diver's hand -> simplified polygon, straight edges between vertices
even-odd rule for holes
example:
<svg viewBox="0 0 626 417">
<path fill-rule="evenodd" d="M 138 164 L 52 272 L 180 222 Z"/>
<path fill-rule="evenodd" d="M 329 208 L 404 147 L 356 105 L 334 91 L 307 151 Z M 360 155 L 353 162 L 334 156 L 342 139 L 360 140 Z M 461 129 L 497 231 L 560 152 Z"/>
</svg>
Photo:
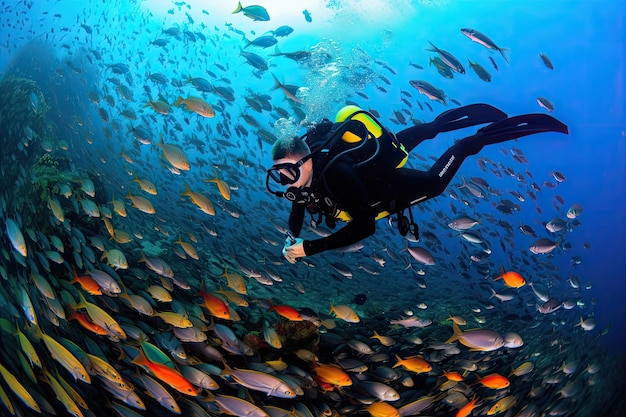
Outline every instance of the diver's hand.
<svg viewBox="0 0 626 417">
<path fill-rule="evenodd" d="M 292 264 L 294 264 L 301 258 L 306 256 L 303 245 L 303 239 L 299 238 L 287 238 L 285 245 L 282 252 L 284 257 Z"/>
</svg>

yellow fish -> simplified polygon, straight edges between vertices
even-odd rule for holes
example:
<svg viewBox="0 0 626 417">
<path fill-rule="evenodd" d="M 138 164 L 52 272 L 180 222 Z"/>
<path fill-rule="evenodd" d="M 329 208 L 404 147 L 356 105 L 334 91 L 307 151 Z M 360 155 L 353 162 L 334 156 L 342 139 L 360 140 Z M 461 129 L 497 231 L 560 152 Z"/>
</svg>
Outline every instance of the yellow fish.
<svg viewBox="0 0 626 417">
<path fill-rule="evenodd" d="M 158 301 L 163 302 L 170 302 L 172 301 L 172 297 L 170 293 L 164 288 L 157 285 L 152 285 L 147 288 L 147 290 L 151 297 Z"/>
<path fill-rule="evenodd" d="M 149 101 L 144 107 L 152 107 L 156 112 L 160 114 L 167 115 L 170 113 L 171 109 L 170 105 L 165 101 L 160 98 L 156 101 L 150 100 Z"/>
<path fill-rule="evenodd" d="M 109 335 L 122 339 L 126 339 L 126 335 L 124 331 L 118 323 L 106 312 L 98 306 L 87 301 L 81 293 L 79 295 L 81 300 L 80 303 L 75 306 L 75 309 L 85 308 L 92 321 L 108 331 Z"/>
<path fill-rule="evenodd" d="M 185 171 L 190 171 L 190 164 L 186 154 L 179 146 L 171 144 L 165 144 L 161 135 L 158 145 L 161 149 L 163 153 L 163 157 L 174 167 L 180 170 Z"/>
<path fill-rule="evenodd" d="M 5 367 L 0 364 L 0 373 L 4 379 L 10 389 L 19 397 L 22 402 L 30 408 L 38 413 L 42 413 L 40 408 L 35 400 L 25 387 L 16 379 L 14 375 L 9 372 Z"/>
<path fill-rule="evenodd" d="M 215 116 L 215 112 L 211 105 L 201 98 L 195 97 L 183 98 L 179 96 L 174 104 L 174 106 L 180 107 L 184 105 L 190 110 L 201 116 L 208 118 L 212 118 Z"/>
<path fill-rule="evenodd" d="M 350 323 L 356 323 L 360 322 L 360 318 L 356 312 L 350 307 L 346 305 L 341 305 L 333 306 L 331 302 L 330 313 L 334 313 L 336 317 Z"/>
<path fill-rule="evenodd" d="M 178 241 L 173 242 L 180 245 L 186 254 L 195 260 L 199 260 L 199 257 L 197 252 L 193 245 L 191 243 L 182 241 L 183 240 L 179 237 Z"/>
<path fill-rule="evenodd" d="M 498 414 L 504 412 L 508 410 L 512 407 L 516 405 L 517 401 L 516 396 L 510 395 L 500 399 L 487 411 L 487 415 L 493 415 Z"/>
<path fill-rule="evenodd" d="M 150 180 L 139 178 L 136 174 L 134 178 L 134 179 L 130 181 L 139 184 L 141 190 L 149 194 L 153 195 L 157 195 L 157 192 L 156 187 Z"/>
<path fill-rule="evenodd" d="M 103 378 L 116 384 L 116 386 L 120 386 L 117 384 L 123 383 L 123 378 L 113 366 L 106 361 L 97 356 L 87 353 L 86 354 L 91 364 L 91 369 L 94 373 Z"/>
<path fill-rule="evenodd" d="M 60 204 L 56 198 L 48 198 L 48 207 L 52 212 L 55 218 L 60 222 L 64 222 L 65 218 L 64 216 L 64 212 Z"/>
<path fill-rule="evenodd" d="M 203 181 L 208 183 L 211 182 L 216 183 L 220 192 L 220 193 L 225 200 L 230 200 L 231 197 L 230 192 L 230 188 L 226 182 L 218 178 L 217 172 L 215 172 L 215 178 L 211 179 L 207 179 Z"/>
<path fill-rule="evenodd" d="M 247 295 L 247 290 L 245 282 L 243 277 L 239 274 L 234 273 L 230 273 L 226 272 L 219 277 L 227 277 L 227 286 L 232 289 L 236 292 L 243 295 Z"/>
<path fill-rule="evenodd" d="M 155 214 L 156 212 L 151 202 L 147 199 L 141 196 L 136 196 L 132 195 L 129 191 L 125 198 L 131 200 L 133 207 L 138 209 L 143 212 L 149 214 Z"/>
<path fill-rule="evenodd" d="M 111 249 L 109 250 L 105 250 L 103 254 L 100 259 L 101 261 L 107 258 L 107 264 L 112 267 L 116 269 L 128 269 L 128 263 L 126 258 L 124 254 L 120 250 L 116 249 Z"/>
<path fill-rule="evenodd" d="M 108 203 L 113 204 L 113 209 L 115 213 L 122 217 L 126 217 L 127 213 L 125 207 L 124 202 L 120 200 L 117 200 L 114 198 Z"/>
<path fill-rule="evenodd" d="M 29 358 L 30 362 L 36 366 L 41 369 L 42 365 L 41 361 L 36 351 L 30 341 L 20 329 L 16 327 L 16 331 L 21 348 L 25 355 Z"/>
<path fill-rule="evenodd" d="M 82 417 L 83 415 L 76 403 L 74 401 L 67 392 L 56 379 L 49 372 L 44 370 L 45 379 L 49 384 L 56 395 L 56 397 L 64 406 L 69 414 L 73 416 L 78 416 Z"/>
<path fill-rule="evenodd" d="M 80 380 L 87 383 L 91 382 L 90 376 L 80 361 L 67 349 L 53 338 L 42 332 L 41 336 L 50 353 L 51 357 L 55 360 L 71 374 L 74 376 L 75 380 Z"/>
<path fill-rule="evenodd" d="M 113 239 L 118 243 L 123 244 L 132 241 L 132 238 L 129 233 L 116 229 L 114 229 L 113 235 Z"/>
<path fill-rule="evenodd" d="M 192 191 L 186 183 L 185 186 L 185 191 L 180 196 L 190 196 L 192 203 L 196 205 L 202 211 L 207 214 L 211 215 L 215 215 L 215 209 L 211 201 L 207 197 L 202 194 Z"/>
<path fill-rule="evenodd" d="M 164 321 L 169 324 L 175 327 L 182 328 L 188 328 L 193 327 L 192 322 L 186 317 L 180 314 L 172 312 L 155 312 L 154 315 L 160 317 Z"/>
<path fill-rule="evenodd" d="M 9 398 L 1 385 L 0 387 L 0 400 L 3 404 L 8 409 L 11 414 L 11 415 L 15 415 L 15 410 Z"/>
</svg>

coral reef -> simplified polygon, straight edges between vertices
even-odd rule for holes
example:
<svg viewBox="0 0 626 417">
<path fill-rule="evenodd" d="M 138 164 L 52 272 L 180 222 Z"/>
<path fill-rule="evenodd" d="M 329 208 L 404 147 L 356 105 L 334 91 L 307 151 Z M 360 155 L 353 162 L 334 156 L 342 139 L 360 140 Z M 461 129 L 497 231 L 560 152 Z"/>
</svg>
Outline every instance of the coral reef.
<svg viewBox="0 0 626 417">
<path fill-rule="evenodd" d="M 280 320 L 275 324 L 274 328 L 281 339 L 285 348 L 289 350 L 295 350 L 303 348 L 313 350 L 319 344 L 320 338 L 319 332 L 317 326 L 313 323 L 309 321 L 290 321 Z"/>
</svg>

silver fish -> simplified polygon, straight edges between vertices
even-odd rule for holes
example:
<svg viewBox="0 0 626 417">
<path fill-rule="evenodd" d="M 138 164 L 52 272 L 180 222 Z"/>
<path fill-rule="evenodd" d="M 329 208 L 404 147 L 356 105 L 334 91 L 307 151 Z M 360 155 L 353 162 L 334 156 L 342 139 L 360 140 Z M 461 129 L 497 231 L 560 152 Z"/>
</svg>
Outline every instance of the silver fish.
<svg viewBox="0 0 626 417">
<path fill-rule="evenodd" d="M 529 249 L 532 253 L 537 254 L 547 254 L 553 251 L 557 247 L 559 242 L 554 242 L 546 238 L 540 238 L 531 245 Z"/>
<path fill-rule="evenodd" d="M 452 70 L 458 73 L 463 74 L 466 72 L 459 60 L 450 53 L 444 50 L 437 48 L 433 43 L 429 41 L 429 42 L 433 49 L 428 50 L 432 52 L 437 52 L 445 64 Z"/>
<path fill-rule="evenodd" d="M 538 311 L 543 314 L 549 314 L 556 311 L 562 306 L 561 302 L 554 298 L 550 298 L 550 299 L 540 306 L 539 305 Z"/>
<path fill-rule="evenodd" d="M 474 29 L 468 28 L 462 28 L 461 32 L 471 40 L 480 44 L 489 49 L 499 51 L 508 64 L 508 60 L 504 53 L 504 49 L 499 47 L 488 37 L 482 33 Z"/>
</svg>

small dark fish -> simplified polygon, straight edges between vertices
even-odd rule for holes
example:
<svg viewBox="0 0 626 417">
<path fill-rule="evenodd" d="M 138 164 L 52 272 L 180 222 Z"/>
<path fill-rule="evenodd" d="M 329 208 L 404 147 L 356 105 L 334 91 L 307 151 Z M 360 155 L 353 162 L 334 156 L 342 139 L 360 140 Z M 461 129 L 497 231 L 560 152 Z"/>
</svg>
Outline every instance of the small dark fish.
<svg viewBox="0 0 626 417">
<path fill-rule="evenodd" d="M 289 27 L 291 26 L 281 26 L 272 32 L 274 36 L 279 37 L 283 37 L 287 36 L 293 32 L 293 28 Z"/>
<path fill-rule="evenodd" d="M 558 171 L 551 171 L 550 174 L 557 182 L 557 183 L 561 183 L 565 181 L 566 181 L 566 179 L 565 175 Z"/>
<path fill-rule="evenodd" d="M 292 52 L 281 52 L 277 45 L 273 54 L 269 54 L 272 56 L 283 56 L 293 60 L 300 63 L 300 62 L 310 58 L 311 56 L 311 52 L 303 50 L 296 51 Z"/>
<path fill-rule="evenodd" d="M 422 70 L 424 69 L 423 66 L 419 65 L 420 64 L 415 64 L 411 62 L 410 61 L 410 66 L 411 66 L 417 69 Z"/>
<path fill-rule="evenodd" d="M 122 63 L 117 63 L 115 64 L 107 65 L 108 68 L 112 70 L 113 73 L 118 74 L 125 74 L 129 72 L 130 68 L 128 64 Z"/>
<path fill-rule="evenodd" d="M 475 62 L 472 62 L 468 57 L 468 61 L 470 66 L 479 77 L 482 80 L 486 82 L 490 82 L 491 80 L 491 74 L 488 73 L 479 63 Z"/>
<path fill-rule="evenodd" d="M 493 58 L 493 57 L 490 56 L 489 58 L 495 70 L 498 71 L 499 69 L 498 70 L 498 66 L 497 64 Z"/>
<path fill-rule="evenodd" d="M 549 314 L 558 310 L 563 304 L 556 299 L 554 298 L 550 298 L 550 299 L 540 306 L 539 305 L 538 311 L 543 314 Z"/>
<path fill-rule="evenodd" d="M 308 22 L 312 22 L 312 18 L 310 12 L 306 9 L 302 12 L 304 16 L 306 21 Z"/>
<path fill-rule="evenodd" d="M 277 42 L 276 38 L 272 35 L 264 35 L 251 40 L 253 41 L 248 41 L 248 42 L 245 47 L 247 47 L 251 45 L 260 47 L 265 48 L 275 45 Z"/>
<path fill-rule="evenodd" d="M 522 233 L 526 235 L 536 237 L 536 234 L 532 227 L 528 225 L 522 224 L 519 228 Z"/>
<path fill-rule="evenodd" d="M 367 300 L 367 298 L 366 294 L 362 294 L 357 294 L 354 298 L 353 302 L 358 305 L 364 305 Z"/>
<path fill-rule="evenodd" d="M 435 65 L 440 75 L 441 75 L 446 78 L 452 79 L 454 76 L 452 71 L 444 62 L 441 58 L 437 57 L 432 57 L 429 61 L 430 65 Z"/>
<path fill-rule="evenodd" d="M 553 71 L 554 67 L 551 61 L 548 56 L 543 53 L 540 53 L 540 57 L 545 66 L 549 69 Z"/>
<path fill-rule="evenodd" d="M 254 53 L 243 51 L 240 51 L 240 55 L 244 57 L 250 65 L 259 70 L 264 71 L 268 69 L 268 65 L 266 60 L 262 57 Z"/>
<path fill-rule="evenodd" d="M 538 96 L 537 101 L 540 106 L 541 107 L 545 109 L 549 112 L 553 112 L 554 110 L 554 105 L 549 100 L 544 97 L 539 97 Z"/>
</svg>

